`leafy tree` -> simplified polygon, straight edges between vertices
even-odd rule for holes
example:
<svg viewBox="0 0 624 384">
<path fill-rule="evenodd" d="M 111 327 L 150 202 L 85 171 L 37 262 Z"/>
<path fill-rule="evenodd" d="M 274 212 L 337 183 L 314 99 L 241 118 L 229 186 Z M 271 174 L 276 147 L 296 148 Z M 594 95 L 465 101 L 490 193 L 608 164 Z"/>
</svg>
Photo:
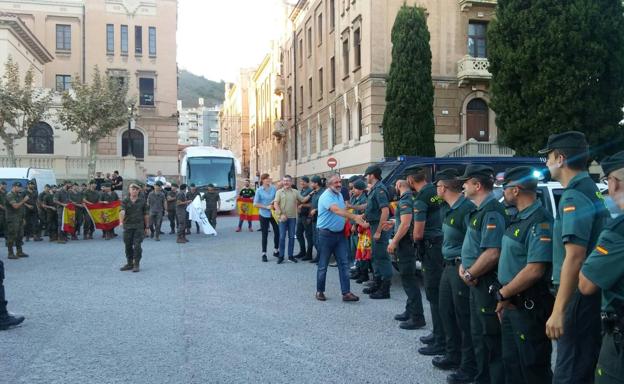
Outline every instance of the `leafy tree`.
<svg viewBox="0 0 624 384">
<path fill-rule="evenodd" d="M 430 34 L 427 27 L 425 11 L 421 8 L 404 5 L 400 9 L 395 20 L 391 35 L 392 46 L 392 61 L 387 82 L 386 97 L 386 107 L 383 118 L 384 150 L 386 156 L 410 155 L 429 156 L 435 156 L 434 134 L 435 128 L 433 110 L 434 91 L 431 74 L 431 64 L 432 56 L 430 46 Z"/>
<path fill-rule="evenodd" d="M 571 0 L 566 2 L 547 0 L 498 0 L 497 19 L 492 23 L 488 33 L 492 100 L 501 143 L 514 149 L 520 155 L 535 155 L 536 151 L 544 146 L 549 134 L 572 130 L 582 131 L 587 135 L 595 159 L 622 149 L 624 145 L 624 129 L 618 124 L 622 119 L 622 107 L 624 103 L 624 11 L 621 0 Z"/>
<path fill-rule="evenodd" d="M 33 69 L 29 68 L 26 72 L 23 83 L 20 79 L 19 66 L 10 56 L 5 64 L 5 72 L 0 81 L 0 137 L 3 141 L 9 158 L 9 164 L 13 167 L 17 166 L 14 148 L 16 140 L 24 138 L 32 127 L 44 118 L 51 99 L 50 92 L 43 89 L 34 87 L 34 76 Z"/>
<path fill-rule="evenodd" d="M 76 134 L 76 142 L 88 143 L 89 149 L 88 176 L 92 177 L 95 173 L 97 154 L 97 145 L 98 141 L 110 135 L 114 130 L 127 122 L 128 114 L 126 98 L 128 89 L 126 85 L 121 83 L 115 79 L 102 75 L 96 65 L 92 79 L 91 84 L 82 83 L 79 78 L 72 84 L 72 91 L 64 93 L 62 99 L 62 108 L 59 113 L 59 121 L 65 130 L 71 131 Z"/>
</svg>

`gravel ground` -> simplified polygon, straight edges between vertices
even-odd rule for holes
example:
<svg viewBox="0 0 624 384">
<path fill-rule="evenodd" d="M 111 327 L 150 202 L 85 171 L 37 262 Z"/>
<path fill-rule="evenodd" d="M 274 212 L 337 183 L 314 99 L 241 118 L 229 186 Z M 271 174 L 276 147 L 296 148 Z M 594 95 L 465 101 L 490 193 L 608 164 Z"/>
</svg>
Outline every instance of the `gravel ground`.
<svg viewBox="0 0 624 384">
<path fill-rule="evenodd" d="M 326 303 L 314 300 L 316 267 L 307 263 L 277 265 L 272 257 L 269 263 L 260 263 L 260 233 L 234 233 L 237 217 L 219 217 L 219 237 L 191 234 L 189 244 L 177 245 L 173 235 L 164 235 L 161 242 L 145 239 L 141 273 L 117 271 L 124 261 L 121 235 L 112 241 L 96 240 L 71 242 L 65 245 L 28 242 L 24 249 L 32 257 L 15 261 L 6 259 L 6 251 L 2 252 L 7 277 L 5 281 L 10 311 L 26 315 L 27 319 L 21 327 L 0 333 L 0 383 L 151 383 L 443 383 L 447 374 L 431 367 L 430 358 L 417 354 L 418 338 L 430 330 L 402 331 L 392 317 L 403 309 L 405 297 L 398 279 L 393 283 L 391 300 L 374 301 L 361 294 L 361 286 L 354 283 L 351 289 L 363 299 L 357 303 L 341 302 L 337 269 L 329 268 Z"/>
</svg>

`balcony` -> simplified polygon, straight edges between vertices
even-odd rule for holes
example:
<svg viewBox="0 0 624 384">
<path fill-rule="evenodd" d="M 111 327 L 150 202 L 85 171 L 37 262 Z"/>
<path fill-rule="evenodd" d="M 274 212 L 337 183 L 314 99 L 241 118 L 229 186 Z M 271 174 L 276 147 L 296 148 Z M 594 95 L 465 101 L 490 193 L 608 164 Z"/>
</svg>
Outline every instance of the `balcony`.
<svg viewBox="0 0 624 384">
<path fill-rule="evenodd" d="M 276 120 L 274 124 L 274 129 L 272 133 L 272 135 L 276 137 L 278 141 L 285 137 L 287 132 L 287 122 L 284 120 Z"/>
<path fill-rule="evenodd" d="M 489 63 L 487 58 L 477 58 L 470 56 L 465 56 L 458 61 L 458 72 L 457 76 L 459 81 L 459 87 L 471 81 L 489 81 L 492 76 L 488 69 L 489 69 Z"/>
<path fill-rule="evenodd" d="M 444 156 L 447 157 L 467 157 L 484 156 L 509 157 L 513 156 L 515 152 L 510 148 L 502 146 L 495 142 L 480 142 L 470 138 L 469 140 L 456 147 Z"/>
<path fill-rule="evenodd" d="M 284 79 L 279 75 L 275 75 L 274 80 L 274 94 L 278 96 L 280 96 L 283 94 L 285 85 L 284 84 Z"/>
<path fill-rule="evenodd" d="M 490 7 L 495 7 L 497 3 L 497 0 L 459 0 L 459 4 L 461 12 L 462 11 L 466 11 L 470 10 L 473 6 Z"/>
</svg>

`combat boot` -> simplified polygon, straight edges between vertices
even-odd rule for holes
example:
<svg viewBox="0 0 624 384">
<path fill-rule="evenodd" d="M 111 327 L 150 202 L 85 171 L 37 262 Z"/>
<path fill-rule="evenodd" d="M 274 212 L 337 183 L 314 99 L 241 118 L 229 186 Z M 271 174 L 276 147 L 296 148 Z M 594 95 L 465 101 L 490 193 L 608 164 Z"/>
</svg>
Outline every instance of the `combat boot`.
<svg viewBox="0 0 624 384">
<path fill-rule="evenodd" d="M 390 288 L 391 282 L 388 280 L 383 280 L 380 285 L 379 289 L 372 293 L 368 296 L 372 299 L 389 299 L 390 297 Z"/>
<path fill-rule="evenodd" d="M 184 234 L 183 233 L 182 238 L 185 243 L 187 243 L 190 241 L 186 238 L 186 234 Z"/>
<path fill-rule="evenodd" d="M 29 255 L 23 252 L 22 246 L 21 245 L 17 245 L 16 248 L 16 256 L 20 258 L 24 258 L 29 257 Z"/>
<path fill-rule="evenodd" d="M 131 259 L 128 259 L 126 264 L 120 268 L 120 271 L 129 271 L 133 269 L 133 263 Z"/>
<path fill-rule="evenodd" d="M 78 238 L 76 234 L 77 233 L 73 233 L 71 236 L 71 240 L 78 240 Z"/>
<path fill-rule="evenodd" d="M 140 270 L 140 260 L 135 258 L 132 270 L 133 273 L 139 272 Z"/>
<path fill-rule="evenodd" d="M 375 277 L 373 281 L 373 284 L 367 288 L 365 288 L 362 292 L 365 294 L 371 294 L 377 291 L 381 286 L 381 278 L 377 277 Z"/>
<path fill-rule="evenodd" d="M 361 284 L 365 282 L 369 281 L 369 275 L 368 270 L 364 268 L 360 268 L 359 270 L 360 274 L 356 281 L 356 283 Z"/>
<path fill-rule="evenodd" d="M 11 327 L 16 326 L 20 324 L 24 321 L 24 317 L 22 316 L 14 315 L 5 311 L 2 311 L 5 313 L 0 313 L 0 330 L 5 330 Z M 5 302 L 4 301 L 6 307 L 6 300 Z"/>
<path fill-rule="evenodd" d="M 158 231 L 155 235 L 155 241 L 160 241 L 160 234 Z"/>
<path fill-rule="evenodd" d="M 19 259 L 19 257 L 14 254 L 13 248 L 13 244 L 14 243 L 10 242 L 7 244 L 8 252 L 8 259 Z"/>
<path fill-rule="evenodd" d="M 43 240 L 39 234 L 36 234 L 33 239 L 33 241 L 38 242 Z"/>
<path fill-rule="evenodd" d="M 185 243 L 185 241 L 183 239 L 182 235 L 178 235 L 177 238 L 176 243 Z"/>
</svg>

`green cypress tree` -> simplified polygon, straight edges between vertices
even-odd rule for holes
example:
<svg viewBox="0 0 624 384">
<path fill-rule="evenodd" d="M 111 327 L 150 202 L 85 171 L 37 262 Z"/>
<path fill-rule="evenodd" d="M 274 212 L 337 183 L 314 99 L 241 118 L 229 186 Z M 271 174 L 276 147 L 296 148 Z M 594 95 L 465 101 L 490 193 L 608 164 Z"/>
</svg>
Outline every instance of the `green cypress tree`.
<svg viewBox="0 0 624 384">
<path fill-rule="evenodd" d="M 426 15 L 422 8 L 403 5 L 400 9 L 395 20 L 391 35 L 392 47 L 392 61 L 389 72 L 386 93 L 386 107 L 383 118 L 384 148 L 385 156 L 391 157 L 401 155 L 435 156 L 434 136 L 435 130 L 433 114 L 433 104 L 434 92 L 431 74 L 431 61 L 430 36 L 426 22 Z"/>
<path fill-rule="evenodd" d="M 599 159 L 605 155 L 621 150 L 624 145 L 624 129 L 619 124 L 622 119 L 622 107 L 624 103 L 624 11 L 621 0 L 498 0 L 497 17 L 488 32 L 492 101 L 491 105 L 496 115 L 500 143 L 515 149 L 518 155 L 533 155 L 545 145 L 549 134 L 573 130 L 581 131 L 586 134 L 592 147 L 592 157 Z"/>
</svg>

